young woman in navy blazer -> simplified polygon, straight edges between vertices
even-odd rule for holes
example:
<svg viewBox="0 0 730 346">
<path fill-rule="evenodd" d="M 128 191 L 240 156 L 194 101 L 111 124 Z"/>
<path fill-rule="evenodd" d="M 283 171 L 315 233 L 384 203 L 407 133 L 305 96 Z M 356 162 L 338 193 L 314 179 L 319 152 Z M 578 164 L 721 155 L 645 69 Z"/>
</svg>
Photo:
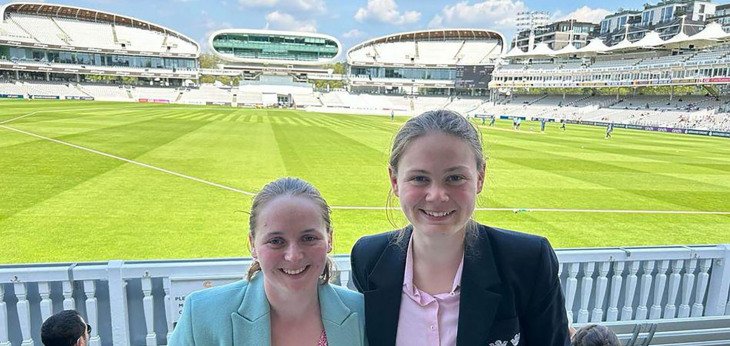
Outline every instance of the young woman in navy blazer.
<svg viewBox="0 0 730 346">
<path fill-rule="evenodd" d="M 472 220 L 476 197 L 483 187 L 486 166 L 478 130 L 462 116 L 446 109 L 424 113 L 407 121 L 395 137 L 389 161 L 389 175 L 393 194 L 399 198 L 401 208 L 411 224 L 402 229 L 361 238 L 354 246 L 351 257 L 354 284 L 365 296 L 366 332 L 370 345 L 455 345 L 464 346 L 569 345 L 568 326 L 558 272 L 558 260 L 546 238 L 481 225 Z M 429 314 L 433 315 L 433 324 L 427 323 Z M 456 296 L 457 304 L 446 304 Z M 444 318 L 454 314 L 455 318 Z"/>
</svg>

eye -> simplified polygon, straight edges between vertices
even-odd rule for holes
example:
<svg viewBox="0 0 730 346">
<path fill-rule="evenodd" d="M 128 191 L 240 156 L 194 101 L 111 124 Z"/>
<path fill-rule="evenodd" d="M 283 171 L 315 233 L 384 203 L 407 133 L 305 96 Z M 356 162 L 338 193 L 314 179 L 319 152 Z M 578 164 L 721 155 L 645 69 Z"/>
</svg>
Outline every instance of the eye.
<svg viewBox="0 0 730 346">
<path fill-rule="evenodd" d="M 276 237 L 268 240 L 267 243 L 268 244 L 273 247 L 280 247 L 284 245 L 285 243 L 285 242 L 282 238 Z"/>
<path fill-rule="evenodd" d="M 305 242 L 311 242 L 319 240 L 319 236 L 318 238 L 317 236 L 308 234 L 303 236 L 302 239 Z"/>
<path fill-rule="evenodd" d="M 466 180 L 466 177 L 462 175 L 451 175 L 447 177 L 446 180 L 448 183 L 457 184 L 462 182 Z"/>
<path fill-rule="evenodd" d="M 408 180 L 414 184 L 417 185 L 424 185 L 428 183 L 429 182 L 429 178 L 425 176 L 414 176 L 408 179 Z"/>
</svg>

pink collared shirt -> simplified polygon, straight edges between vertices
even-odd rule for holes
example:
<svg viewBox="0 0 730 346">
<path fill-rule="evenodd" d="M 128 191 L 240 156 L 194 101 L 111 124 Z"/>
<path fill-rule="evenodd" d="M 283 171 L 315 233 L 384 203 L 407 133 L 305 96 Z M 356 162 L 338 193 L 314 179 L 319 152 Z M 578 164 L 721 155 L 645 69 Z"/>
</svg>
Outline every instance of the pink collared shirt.
<svg viewBox="0 0 730 346">
<path fill-rule="evenodd" d="M 456 345 L 456 341 L 458 325 L 460 294 L 460 284 L 463 266 L 463 257 L 455 276 L 451 291 L 433 296 L 417 288 L 413 282 L 412 238 L 408 245 L 397 332 L 396 345 L 401 346 L 415 345 L 432 346 L 445 346 Z"/>
</svg>

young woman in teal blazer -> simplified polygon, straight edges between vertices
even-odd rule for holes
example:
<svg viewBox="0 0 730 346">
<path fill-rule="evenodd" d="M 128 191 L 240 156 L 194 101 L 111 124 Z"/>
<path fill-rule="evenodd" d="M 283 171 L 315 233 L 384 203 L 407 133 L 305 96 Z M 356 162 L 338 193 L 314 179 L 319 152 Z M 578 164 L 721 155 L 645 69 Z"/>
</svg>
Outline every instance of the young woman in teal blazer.
<svg viewBox="0 0 730 346">
<path fill-rule="evenodd" d="M 285 345 L 352 346 L 365 345 L 364 306 L 362 294 L 329 284 L 331 263 L 326 255 L 332 248 L 332 232 L 329 207 L 318 191 L 306 181 L 293 178 L 282 178 L 267 185 L 254 198 L 249 219 L 251 252 L 254 262 L 248 274 L 248 280 L 192 293 L 186 298 L 182 315 L 168 343 L 173 346 L 180 345 Z"/>
</svg>

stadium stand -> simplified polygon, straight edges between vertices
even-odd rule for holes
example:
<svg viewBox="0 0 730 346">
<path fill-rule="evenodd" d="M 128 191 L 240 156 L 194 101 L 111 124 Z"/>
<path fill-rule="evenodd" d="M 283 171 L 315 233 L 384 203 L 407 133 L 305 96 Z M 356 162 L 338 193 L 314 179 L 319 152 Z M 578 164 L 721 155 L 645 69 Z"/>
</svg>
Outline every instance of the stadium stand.
<svg viewBox="0 0 730 346">
<path fill-rule="evenodd" d="M 184 91 L 181 95 L 179 102 L 182 103 L 205 104 L 208 102 L 226 102 L 231 103 L 234 95 L 231 91 L 231 88 L 220 88 L 213 85 L 204 84 L 197 88 L 190 88 Z"/>
<path fill-rule="evenodd" d="M 350 90 L 356 93 L 382 93 L 432 95 L 453 95 L 457 94 L 470 95 L 475 92 L 485 94 L 489 76 L 504 47 L 504 37 L 498 32 L 483 30 L 458 29 L 460 30 L 430 30 L 400 33 L 390 35 L 366 41 L 356 45 L 347 52 L 347 60 L 349 65 L 348 78 Z"/>
<path fill-rule="evenodd" d="M 95 84 L 78 84 L 77 87 L 83 92 L 91 96 L 96 100 L 105 101 L 115 101 L 124 102 L 135 101 L 130 96 L 128 89 L 123 86 Z"/>
<path fill-rule="evenodd" d="M 133 87 L 132 92 L 133 98 L 139 101 L 144 99 L 153 100 L 167 101 L 169 103 L 177 101 L 179 97 L 182 92 L 178 89 L 166 88 L 144 87 Z"/>
</svg>

